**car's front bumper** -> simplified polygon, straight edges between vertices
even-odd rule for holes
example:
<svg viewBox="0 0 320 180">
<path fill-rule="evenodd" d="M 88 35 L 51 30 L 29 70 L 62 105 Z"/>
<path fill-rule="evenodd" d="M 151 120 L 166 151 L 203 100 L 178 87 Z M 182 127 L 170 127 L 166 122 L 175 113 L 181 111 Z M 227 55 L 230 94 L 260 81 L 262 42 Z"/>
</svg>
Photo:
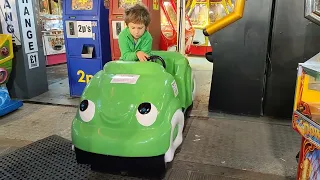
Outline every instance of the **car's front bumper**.
<svg viewBox="0 0 320 180">
<path fill-rule="evenodd" d="M 97 154 L 121 157 L 152 157 L 161 155 L 165 154 L 169 147 L 170 143 L 171 127 L 168 127 L 164 132 L 163 128 L 143 130 L 139 131 L 135 130 L 128 131 L 130 130 L 112 129 L 107 127 L 103 127 L 91 126 L 84 122 L 78 119 L 75 119 L 72 124 L 71 135 L 72 133 L 72 142 L 75 147 L 76 148 L 86 152 L 89 152 Z"/>
</svg>

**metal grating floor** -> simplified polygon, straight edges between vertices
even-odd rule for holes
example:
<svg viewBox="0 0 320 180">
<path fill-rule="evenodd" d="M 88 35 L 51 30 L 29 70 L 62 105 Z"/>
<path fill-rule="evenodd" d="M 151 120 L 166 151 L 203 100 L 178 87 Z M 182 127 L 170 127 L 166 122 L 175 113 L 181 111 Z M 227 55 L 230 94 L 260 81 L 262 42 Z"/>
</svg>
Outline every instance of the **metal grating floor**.
<svg viewBox="0 0 320 180">
<path fill-rule="evenodd" d="M 82 179 L 97 180 L 106 179 L 110 180 L 117 179 L 139 179 L 132 177 L 123 177 L 115 175 L 100 173 L 91 171 L 90 166 L 86 165 L 80 165 L 76 162 L 74 153 L 71 149 L 71 143 L 70 141 L 55 135 L 54 135 L 31 144 L 24 147 L 12 153 L 0 157 L 0 179 L 12 180 L 21 179 L 43 180 L 46 179 L 54 180 L 69 179 L 67 180 L 75 179 L 79 180 Z"/>
</svg>

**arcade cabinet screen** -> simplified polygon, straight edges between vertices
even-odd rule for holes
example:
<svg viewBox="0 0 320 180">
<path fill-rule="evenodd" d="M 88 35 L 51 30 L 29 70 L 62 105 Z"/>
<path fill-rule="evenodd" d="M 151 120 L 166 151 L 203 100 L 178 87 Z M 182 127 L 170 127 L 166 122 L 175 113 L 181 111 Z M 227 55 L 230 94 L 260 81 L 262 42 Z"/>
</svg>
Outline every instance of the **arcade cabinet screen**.
<svg viewBox="0 0 320 180">
<path fill-rule="evenodd" d="M 72 0 L 72 10 L 92 10 L 93 6 L 93 0 Z"/>
</svg>

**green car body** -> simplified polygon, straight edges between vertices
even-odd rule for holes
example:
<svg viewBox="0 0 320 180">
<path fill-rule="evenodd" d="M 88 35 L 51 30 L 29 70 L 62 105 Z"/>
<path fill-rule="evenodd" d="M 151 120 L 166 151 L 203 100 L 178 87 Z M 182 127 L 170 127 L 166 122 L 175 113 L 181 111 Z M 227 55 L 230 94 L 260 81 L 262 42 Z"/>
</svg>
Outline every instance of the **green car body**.
<svg viewBox="0 0 320 180">
<path fill-rule="evenodd" d="M 83 151 L 104 155 L 127 157 L 151 157 L 165 154 L 177 136 L 181 129 L 181 124 L 173 126 L 172 121 L 173 117 L 190 107 L 193 102 L 193 95 L 195 87 L 192 71 L 187 59 L 182 54 L 175 52 L 155 51 L 151 54 L 162 57 L 166 63 L 166 70 L 160 63 L 150 62 L 116 61 L 108 62 L 103 69 L 94 75 L 84 90 L 80 101 L 81 103 L 75 118 L 72 123 L 72 142 L 75 147 Z M 146 109 L 149 109 L 148 114 Z"/>
</svg>

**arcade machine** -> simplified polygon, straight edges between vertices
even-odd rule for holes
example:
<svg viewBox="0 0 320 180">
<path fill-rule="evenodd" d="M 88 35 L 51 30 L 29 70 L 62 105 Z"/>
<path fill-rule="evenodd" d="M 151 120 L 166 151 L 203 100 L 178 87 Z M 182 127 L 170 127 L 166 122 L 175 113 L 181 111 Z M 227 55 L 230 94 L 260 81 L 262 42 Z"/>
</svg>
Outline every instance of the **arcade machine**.
<svg viewBox="0 0 320 180">
<path fill-rule="evenodd" d="M 110 29 L 110 33 L 112 60 L 118 60 L 121 56 L 119 47 L 118 42 L 118 36 L 121 31 L 125 28 L 124 16 L 124 12 L 125 8 L 126 8 L 133 5 L 137 3 L 143 3 L 148 9 L 150 13 L 151 17 L 151 21 L 149 26 L 148 29 L 151 34 L 153 38 L 153 44 L 152 49 L 155 50 L 159 50 L 160 48 L 160 39 L 161 35 L 160 20 L 160 0 L 155 0 L 151 1 L 147 0 L 113 0 L 111 1 L 110 2 L 110 15 L 109 19 Z"/>
<path fill-rule="evenodd" d="M 11 100 L 9 93 L 5 85 L 9 79 L 11 71 L 12 71 L 12 60 L 14 56 L 13 51 L 12 36 L 7 34 L 0 34 L 0 117 L 5 115 L 16 110 L 22 106 L 24 104 L 20 101 L 15 100 Z"/>
<path fill-rule="evenodd" d="M 160 48 L 161 50 L 176 51 L 177 39 L 177 12 L 176 3 L 172 0 L 163 0 L 161 4 L 161 8 L 160 12 L 161 16 L 161 35 Z M 190 48 L 193 38 L 195 31 L 191 24 L 189 17 L 186 14 L 185 40 L 185 44 L 186 54 L 190 54 Z"/>
<path fill-rule="evenodd" d="M 299 156 L 297 175 L 297 180 L 303 180 L 320 179 L 320 163 L 319 165 L 320 157 L 320 53 L 319 53 L 307 61 L 299 64 L 298 68 L 298 72 L 296 84 L 296 90 L 294 106 L 294 110 L 292 118 L 292 123 L 293 129 L 299 133 L 302 137 L 300 151 L 298 156 Z M 313 0 L 306 0 L 306 6 L 305 8 L 306 18 L 320 25 L 320 3 Z"/>
<path fill-rule="evenodd" d="M 111 60 L 111 54 L 109 34 L 109 23 L 105 20 L 109 18 L 109 4 L 102 0 L 69 0 L 67 1 L 63 1 L 64 5 L 63 16 L 63 21 L 66 51 L 70 91 L 70 95 L 76 97 L 81 96 L 84 88 L 89 81 L 98 71 L 103 69 L 104 64 Z"/>
<path fill-rule="evenodd" d="M 192 26 L 195 28 L 195 33 L 192 44 L 190 48 L 190 54 L 194 55 L 203 56 L 208 52 L 211 51 L 211 46 L 208 38 L 203 35 L 202 29 L 203 29 L 210 24 L 213 24 L 220 19 L 233 12 L 234 6 L 234 0 L 190 0 L 185 4 L 188 10 L 187 14 L 190 18 Z"/>
<path fill-rule="evenodd" d="M 299 161 L 297 179 L 302 180 L 317 179 L 316 177 L 320 178 L 320 171 L 319 167 L 320 155 L 320 53 L 315 56 L 309 60 L 304 63 L 300 63 L 298 69 L 297 83 L 293 117 L 292 122 L 293 129 L 297 131 L 302 137 L 300 152 L 300 156 Z"/>
</svg>

